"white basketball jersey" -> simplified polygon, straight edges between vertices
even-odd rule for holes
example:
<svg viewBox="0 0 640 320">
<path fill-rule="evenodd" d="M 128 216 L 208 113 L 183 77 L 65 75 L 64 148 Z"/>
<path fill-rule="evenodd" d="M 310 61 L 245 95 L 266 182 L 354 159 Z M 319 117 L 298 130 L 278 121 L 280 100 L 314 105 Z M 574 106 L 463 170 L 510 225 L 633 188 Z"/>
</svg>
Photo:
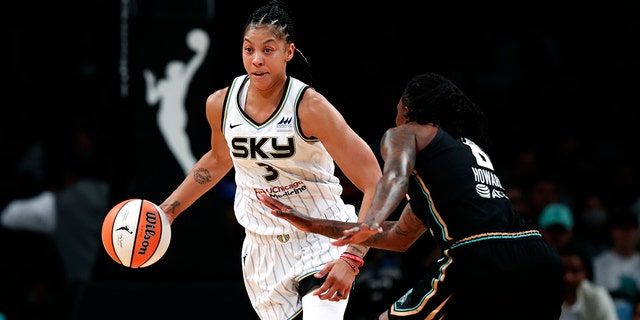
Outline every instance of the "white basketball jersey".
<svg viewBox="0 0 640 320">
<path fill-rule="evenodd" d="M 265 122 L 257 123 L 243 111 L 250 79 L 246 74 L 235 78 L 228 90 L 224 105 L 222 127 L 234 164 L 236 189 L 234 211 L 238 222 L 248 231 L 261 235 L 280 235 L 298 232 L 289 223 L 272 215 L 269 209 L 259 201 L 256 194 L 263 192 L 296 209 L 301 213 L 320 218 L 354 222 L 357 218 L 353 212 L 345 209 L 345 205 L 341 197 L 343 189 L 334 173 L 335 165 L 333 160 L 319 140 L 313 137 L 305 137 L 301 131 L 297 115 L 297 108 L 308 85 L 292 77 L 288 77 L 284 94 L 279 104 L 271 116 Z"/>
</svg>

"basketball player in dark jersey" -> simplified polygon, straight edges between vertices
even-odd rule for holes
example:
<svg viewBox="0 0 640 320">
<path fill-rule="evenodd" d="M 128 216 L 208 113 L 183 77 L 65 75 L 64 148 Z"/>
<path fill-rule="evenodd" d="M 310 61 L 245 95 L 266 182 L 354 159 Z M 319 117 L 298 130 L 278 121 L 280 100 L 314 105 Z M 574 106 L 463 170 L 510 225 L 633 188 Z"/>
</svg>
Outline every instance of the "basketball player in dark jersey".
<svg viewBox="0 0 640 320">
<path fill-rule="evenodd" d="M 272 198 L 262 196 L 260 200 L 271 208 L 273 214 L 287 220 L 303 231 L 318 233 L 334 238 L 333 245 L 360 243 L 374 248 L 404 252 L 422 235 L 435 237 L 440 256 L 428 273 L 385 311 L 377 319 L 558 319 L 561 310 L 563 269 L 557 252 L 544 240 L 534 226 L 515 211 L 486 151 L 489 145 L 486 119 L 482 111 L 452 82 L 438 74 L 426 73 L 414 77 L 407 85 L 397 106 L 396 127 L 389 129 L 382 138 L 381 151 L 384 161 L 383 176 L 378 183 L 373 203 L 362 223 L 354 223 L 310 218 Z M 406 197 L 407 203 L 398 221 L 385 221 Z M 363 264 L 352 263 L 355 269 Z M 321 273 L 331 269 L 331 263 Z"/>
</svg>

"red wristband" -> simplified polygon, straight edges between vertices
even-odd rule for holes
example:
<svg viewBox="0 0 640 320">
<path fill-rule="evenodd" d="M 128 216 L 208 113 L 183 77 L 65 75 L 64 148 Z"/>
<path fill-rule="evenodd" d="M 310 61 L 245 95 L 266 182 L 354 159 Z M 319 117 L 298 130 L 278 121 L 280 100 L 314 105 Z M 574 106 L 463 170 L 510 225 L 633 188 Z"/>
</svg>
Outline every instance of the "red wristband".
<svg viewBox="0 0 640 320">
<path fill-rule="evenodd" d="M 358 266 L 355 265 L 355 261 L 353 261 L 349 259 L 342 257 L 339 259 L 341 260 L 348 264 L 352 269 L 355 272 L 356 276 L 359 272 L 359 270 Z"/>
<path fill-rule="evenodd" d="M 343 258 L 353 261 L 358 263 L 358 268 L 363 266 L 364 265 L 364 261 L 363 258 L 356 255 L 348 252 L 343 252 L 340 257 Z"/>
</svg>

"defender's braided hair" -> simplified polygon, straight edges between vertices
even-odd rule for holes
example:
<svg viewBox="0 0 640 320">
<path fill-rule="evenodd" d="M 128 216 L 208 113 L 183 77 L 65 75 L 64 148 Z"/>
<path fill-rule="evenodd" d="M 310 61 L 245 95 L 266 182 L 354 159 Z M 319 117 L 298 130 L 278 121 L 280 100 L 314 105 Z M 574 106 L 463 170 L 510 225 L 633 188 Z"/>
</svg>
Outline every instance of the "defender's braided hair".
<svg viewBox="0 0 640 320">
<path fill-rule="evenodd" d="M 296 34 L 295 33 L 294 22 L 291 17 L 289 7 L 285 2 L 277 0 L 270 0 L 270 1 L 257 9 L 249 16 L 245 24 L 244 30 L 246 34 L 246 31 L 251 28 L 257 28 L 261 26 L 270 26 L 272 34 L 278 39 L 284 39 L 289 44 L 294 43 Z M 295 50 L 303 60 L 308 79 L 301 79 L 311 85 L 312 83 L 311 68 L 309 61 L 301 51 L 296 46 Z"/>
<path fill-rule="evenodd" d="M 488 122 L 482 110 L 465 95 L 457 86 L 447 79 L 437 74 L 431 73 L 423 73 L 412 78 L 405 87 L 401 100 L 404 106 L 409 108 L 406 116 L 407 122 L 415 121 L 421 124 L 432 123 L 441 127 L 456 138 L 463 139 L 467 138 L 484 148 L 490 148 L 490 140 L 488 134 Z"/>
</svg>

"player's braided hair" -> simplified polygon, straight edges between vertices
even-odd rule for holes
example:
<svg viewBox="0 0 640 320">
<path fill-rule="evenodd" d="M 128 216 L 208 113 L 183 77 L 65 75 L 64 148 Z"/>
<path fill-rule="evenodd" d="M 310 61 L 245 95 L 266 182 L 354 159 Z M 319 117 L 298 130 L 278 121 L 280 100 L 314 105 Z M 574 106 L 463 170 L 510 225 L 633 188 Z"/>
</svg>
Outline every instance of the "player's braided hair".
<svg viewBox="0 0 640 320">
<path fill-rule="evenodd" d="M 285 39 L 287 43 L 294 43 L 296 34 L 295 33 L 294 22 L 291 17 L 289 7 L 285 2 L 277 0 L 271 0 L 254 11 L 248 18 L 244 28 L 245 32 L 250 28 L 255 28 L 259 26 L 270 26 L 272 34 L 278 39 Z M 295 49 L 302 59 L 307 73 L 307 79 L 303 79 L 309 84 L 312 84 L 311 67 L 309 61 L 301 51 L 296 47 Z"/>
<path fill-rule="evenodd" d="M 403 105 L 409 109 L 406 115 L 407 122 L 415 121 L 421 124 L 432 123 L 439 126 L 457 138 L 461 139 L 468 138 L 484 148 L 490 147 L 490 140 L 488 134 L 488 122 L 482 110 L 465 95 L 454 83 L 440 75 L 432 73 L 423 73 L 412 78 L 407 84 L 401 98 Z"/>
</svg>

